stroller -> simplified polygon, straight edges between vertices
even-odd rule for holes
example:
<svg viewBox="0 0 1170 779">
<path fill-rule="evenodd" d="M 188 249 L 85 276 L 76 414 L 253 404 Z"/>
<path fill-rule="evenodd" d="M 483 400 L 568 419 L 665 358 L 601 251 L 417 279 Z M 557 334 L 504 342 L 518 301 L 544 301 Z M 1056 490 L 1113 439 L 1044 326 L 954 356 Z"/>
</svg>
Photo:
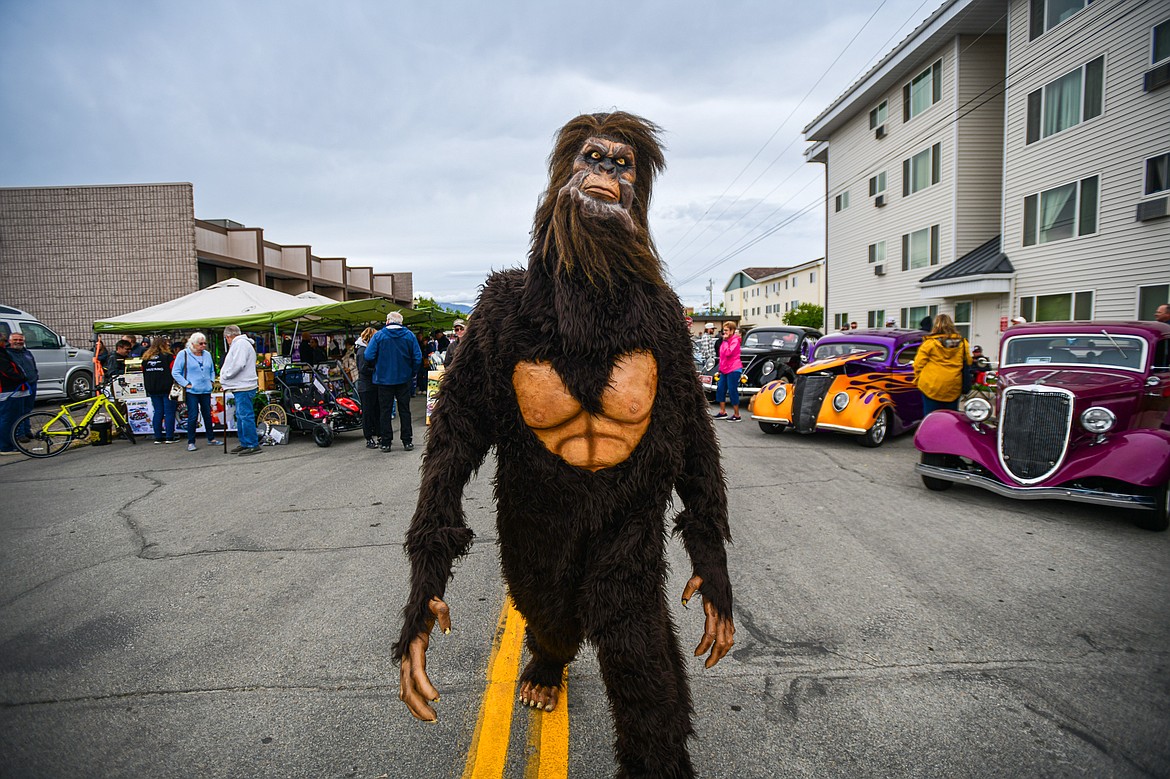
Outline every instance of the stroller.
<svg viewBox="0 0 1170 779">
<path fill-rule="evenodd" d="M 291 363 L 273 372 L 277 386 L 281 392 L 281 406 L 290 428 L 312 433 L 315 443 L 321 447 L 331 446 L 335 434 L 362 428 L 362 412 L 356 391 L 338 362 L 327 362 L 315 366 L 305 363 Z"/>
</svg>

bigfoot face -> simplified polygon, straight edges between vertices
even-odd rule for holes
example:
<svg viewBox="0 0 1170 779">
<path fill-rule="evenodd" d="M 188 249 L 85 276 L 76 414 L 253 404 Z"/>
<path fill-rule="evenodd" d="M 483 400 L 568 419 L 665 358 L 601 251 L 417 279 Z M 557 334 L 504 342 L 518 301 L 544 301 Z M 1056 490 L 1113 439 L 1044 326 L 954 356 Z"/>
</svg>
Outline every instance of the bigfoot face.
<svg viewBox="0 0 1170 779">
<path fill-rule="evenodd" d="M 585 141 L 573 164 L 573 175 L 562 190 L 561 194 L 571 193 L 585 214 L 603 217 L 615 217 L 632 224 L 629 213 L 634 197 L 634 184 L 636 179 L 634 149 L 627 144 L 604 138 L 592 137 Z"/>
</svg>

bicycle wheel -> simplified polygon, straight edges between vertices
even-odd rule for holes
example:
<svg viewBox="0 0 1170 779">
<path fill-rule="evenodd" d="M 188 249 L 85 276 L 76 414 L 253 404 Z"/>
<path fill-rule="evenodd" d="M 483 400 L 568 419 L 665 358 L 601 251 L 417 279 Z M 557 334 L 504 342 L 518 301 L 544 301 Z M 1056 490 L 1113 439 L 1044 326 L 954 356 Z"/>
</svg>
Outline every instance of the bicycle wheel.
<svg viewBox="0 0 1170 779">
<path fill-rule="evenodd" d="M 18 450 L 31 457 L 41 458 L 53 456 L 67 449 L 73 440 L 73 430 L 64 418 L 57 414 L 45 411 L 35 411 L 24 415 L 17 420 L 14 430 L 20 430 L 26 422 L 29 426 L 29 440 L 23 443 L 17 437 L 14 442 Z"/>
</svg>

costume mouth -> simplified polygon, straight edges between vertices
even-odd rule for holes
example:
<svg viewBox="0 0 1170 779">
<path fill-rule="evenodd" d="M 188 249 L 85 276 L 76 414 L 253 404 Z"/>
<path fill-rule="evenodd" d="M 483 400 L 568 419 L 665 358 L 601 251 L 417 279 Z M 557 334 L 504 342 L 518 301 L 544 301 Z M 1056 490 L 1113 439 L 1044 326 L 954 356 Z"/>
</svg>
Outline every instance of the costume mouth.
<svg viewBox="0 0 1170 779">
<path fill-rule="evenodd" d="M 617 187 L 610 187 L 598 184 L 593 184 L 583 187 L 582 192 L 590 197 L 610 203 L 617 203 L 619 200 L 619 193 Z"/>
</svg>

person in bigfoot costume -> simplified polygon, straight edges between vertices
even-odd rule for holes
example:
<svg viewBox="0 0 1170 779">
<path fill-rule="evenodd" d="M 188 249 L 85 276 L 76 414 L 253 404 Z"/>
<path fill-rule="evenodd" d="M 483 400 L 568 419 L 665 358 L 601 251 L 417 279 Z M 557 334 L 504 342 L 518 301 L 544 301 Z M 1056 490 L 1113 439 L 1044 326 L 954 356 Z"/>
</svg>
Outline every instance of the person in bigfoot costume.
<svg viewBox="0 0 1170 779">
<path fill-rule="evenodd" d="M 411 587 L 393 657 L 400 665 L 400 696 L 415 717 L 433 722 L 438 693 L 426 675 L 425 654 L 435 622 L 447 633 L 452 623 L 443 597 L 454 559 L 466 553 L 474 536 L 463 520 L 462 488 L 494 445 L 496 453 L 495 493 L 500 557 L 509 593 L 527 623 L 526 645 L 532 658 L 520 676 L 521 703 L 550 712 L 556 706 L 565 668 L 586 639 L 595 646 L 615 722 L 619 776 L 693 776 L 686 741 L 693 731 L 686 669 L 666 600 L 665 516 L 675 489 L 684 507 L 673 520 L 694 569 L 682 595 L 684 605 L 697 592 L 703 596 L 705 630 L 695 652 L 711 668 L 733 645 L 732 595 L 724 544 L 730 540 L 725 485 L 712 424 L 695 371 L 679 300 L 666 283 L 646 222 L 653 178 L 665 167 L 657 126 L 628 112 L 579 115 L 560 130 L 549 161 L 550 181 L 536 214 L 528 267 L 495 273 L 488 278 L 432 416 L 417 507 L 404 544 L 411 563 Z"/>
</svg>

